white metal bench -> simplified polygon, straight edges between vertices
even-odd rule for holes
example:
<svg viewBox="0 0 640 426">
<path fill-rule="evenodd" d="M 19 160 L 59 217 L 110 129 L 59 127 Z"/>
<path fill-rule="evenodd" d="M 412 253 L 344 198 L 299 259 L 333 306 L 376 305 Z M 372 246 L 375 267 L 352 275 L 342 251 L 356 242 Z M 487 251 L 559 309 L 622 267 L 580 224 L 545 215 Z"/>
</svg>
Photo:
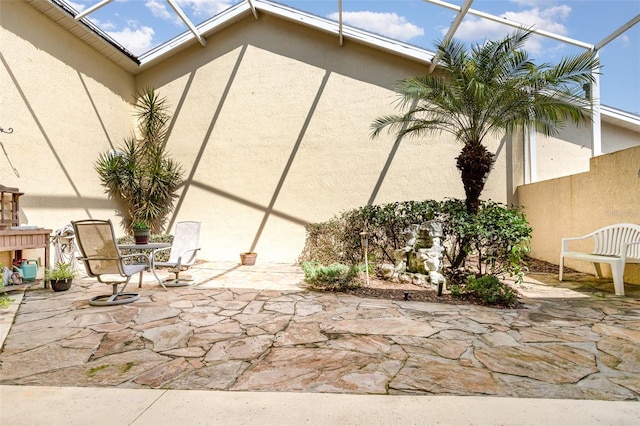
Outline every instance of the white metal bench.
<svg viewBox="0 0 640 426">
<path fill-rule="evenodd" d="M 587 261 L 594 263 L 598 278 L 602 278 L 600 263 L 610 264 L 612 272 L 614 287 L 616 295 L 624 295 L 624 285 L 623 276 L 626 263 L 640 263 L 640 225 L 627 223 L 621 223 L 604 227 L 584 236 L 578 237 L 562 238 L 559 271 L 559 281 L 563 280 L 563 268 L 564 258 L 569 258 Z M 591 237 L 594 241 L 594 247 L 592 253 L 569 251 L 569 242 L 587 239 Z"/>
</svg>

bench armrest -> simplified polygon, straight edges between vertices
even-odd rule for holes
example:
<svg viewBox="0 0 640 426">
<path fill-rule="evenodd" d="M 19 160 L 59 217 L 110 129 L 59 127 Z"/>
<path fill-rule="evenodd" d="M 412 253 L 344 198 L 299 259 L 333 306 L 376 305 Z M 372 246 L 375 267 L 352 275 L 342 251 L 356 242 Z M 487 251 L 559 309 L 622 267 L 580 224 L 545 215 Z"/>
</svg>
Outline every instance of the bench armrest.
<svg viewBox="0 0 640 426">
<path fill-rule="evenodd" d="M 568 249 L 569 241 L 575 241 L 588 239 L 593 237 L 594 233 L 591 233 L 586 235 L 578 237 L 572 237 L 562 238 L 561 247 L 561 252 L 565 252 L 569 250 Z"/>
<path fill-rule="evenodd" d="M 629 248 L 632 246 L 636 245 L 640 246 L 640 241 L 636 241 L 636 242 L 625 243 L 622 251 L 623 259 L 626 259 L 628 256 Z"/>
</svg>

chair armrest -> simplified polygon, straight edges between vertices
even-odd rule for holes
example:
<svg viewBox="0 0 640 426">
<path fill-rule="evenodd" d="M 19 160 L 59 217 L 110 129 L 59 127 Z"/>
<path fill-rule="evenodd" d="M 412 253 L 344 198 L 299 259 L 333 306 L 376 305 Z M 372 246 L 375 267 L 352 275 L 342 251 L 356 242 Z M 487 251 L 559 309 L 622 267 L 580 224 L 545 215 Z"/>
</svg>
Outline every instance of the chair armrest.
<svg viewBox="0 0 640 426">
<path fill-rule="evenodd" d="M 625 243 L 622 250 L 622 258 L 625 259 L 627 258 L 627 253 L 630 246 L 636 245 L 640 245 L 640 241 L 636 241 L 636 242 Z"/>
<path fill-rule="evenodd" d="M 561 247 L 561 252 L 565 252 L 568 251 L 568 246 L 569 241 L 575 241 L 587 239 L 591 237 L 593 237 L 593 233 L 591 233 L 586 235 L 578 237 L 572 237 L 562 238 Z"/>
<path fill-rule="evenodd" d="M 182 252 L 178 258 L 177 265 L 175 265 L 179 268 L 183 264 L 187 265 L 191 265 L 195 259 L 197 253 L 200 249 L 201 248 L 198 248 L 194 249 L 189 249 Z M 185 262 L 183 262 L 183 258 L 186 258 L 189 253 L 191 253 L 188 260 Z"/>
</svg>

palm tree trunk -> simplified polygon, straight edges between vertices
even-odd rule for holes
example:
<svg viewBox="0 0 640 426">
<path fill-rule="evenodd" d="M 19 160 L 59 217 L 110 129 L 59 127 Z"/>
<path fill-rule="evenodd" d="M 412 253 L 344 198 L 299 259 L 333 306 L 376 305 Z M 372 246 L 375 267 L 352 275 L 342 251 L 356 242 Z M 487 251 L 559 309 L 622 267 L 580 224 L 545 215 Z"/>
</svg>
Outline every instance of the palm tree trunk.
<svg viewBox="0 0 640 426">
<path fill-rule="evenodd" d="M 477 215 L 480 204 L 480 196 L 483 190 L 488 176 L 494 162 L 494 156 L 480 143 L 467 143 L 463 148 L 457 158 L 457 168 L 460 170 L 466 197 L 465 203 L 467 212 L 473 215 Z M 459 242 L 460 250 L 452 262 L 452 268 L 456 269 L 462 265 L 468 254 L 469 238 L 464 238 Z"/>
<path fill-rule="evenodd" d="M 466 143 L 457 158 L 457 167 L 460 171 L 466 197 L 465 202 L 468 213 L 476 215 L 478 211 L 480 202 L 480 196 L 494 162 L 494 158 L 493 154 L 489 152 L 485 146 L 480 143 Z"/>
</svg>

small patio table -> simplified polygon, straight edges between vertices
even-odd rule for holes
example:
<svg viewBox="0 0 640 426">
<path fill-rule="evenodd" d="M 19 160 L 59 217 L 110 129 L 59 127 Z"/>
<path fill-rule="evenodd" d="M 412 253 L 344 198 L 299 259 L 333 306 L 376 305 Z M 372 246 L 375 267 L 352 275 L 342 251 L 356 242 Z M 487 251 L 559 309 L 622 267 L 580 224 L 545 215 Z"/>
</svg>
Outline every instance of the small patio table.
<svg viewBox="0 0 640 426">
<path fill-rule="evenodd" d="M 128 250 L 133 253 L 137 252 L 142 254 L 145 250 L 149 250 L 151 253 L 149 257 L 150 259 L 150 272 L 152 272 L 156 279 L 163 288 L 167 291 L 166 287 L 162 281 L 157 275 L 155 268 L 155 255 L 156 251 L 160 249 L 164 249 L 172 245 L 169 243 L 149 243 L 145 244 L 118 244 L 119 249 L 124 250 Z"/>
</svg>

